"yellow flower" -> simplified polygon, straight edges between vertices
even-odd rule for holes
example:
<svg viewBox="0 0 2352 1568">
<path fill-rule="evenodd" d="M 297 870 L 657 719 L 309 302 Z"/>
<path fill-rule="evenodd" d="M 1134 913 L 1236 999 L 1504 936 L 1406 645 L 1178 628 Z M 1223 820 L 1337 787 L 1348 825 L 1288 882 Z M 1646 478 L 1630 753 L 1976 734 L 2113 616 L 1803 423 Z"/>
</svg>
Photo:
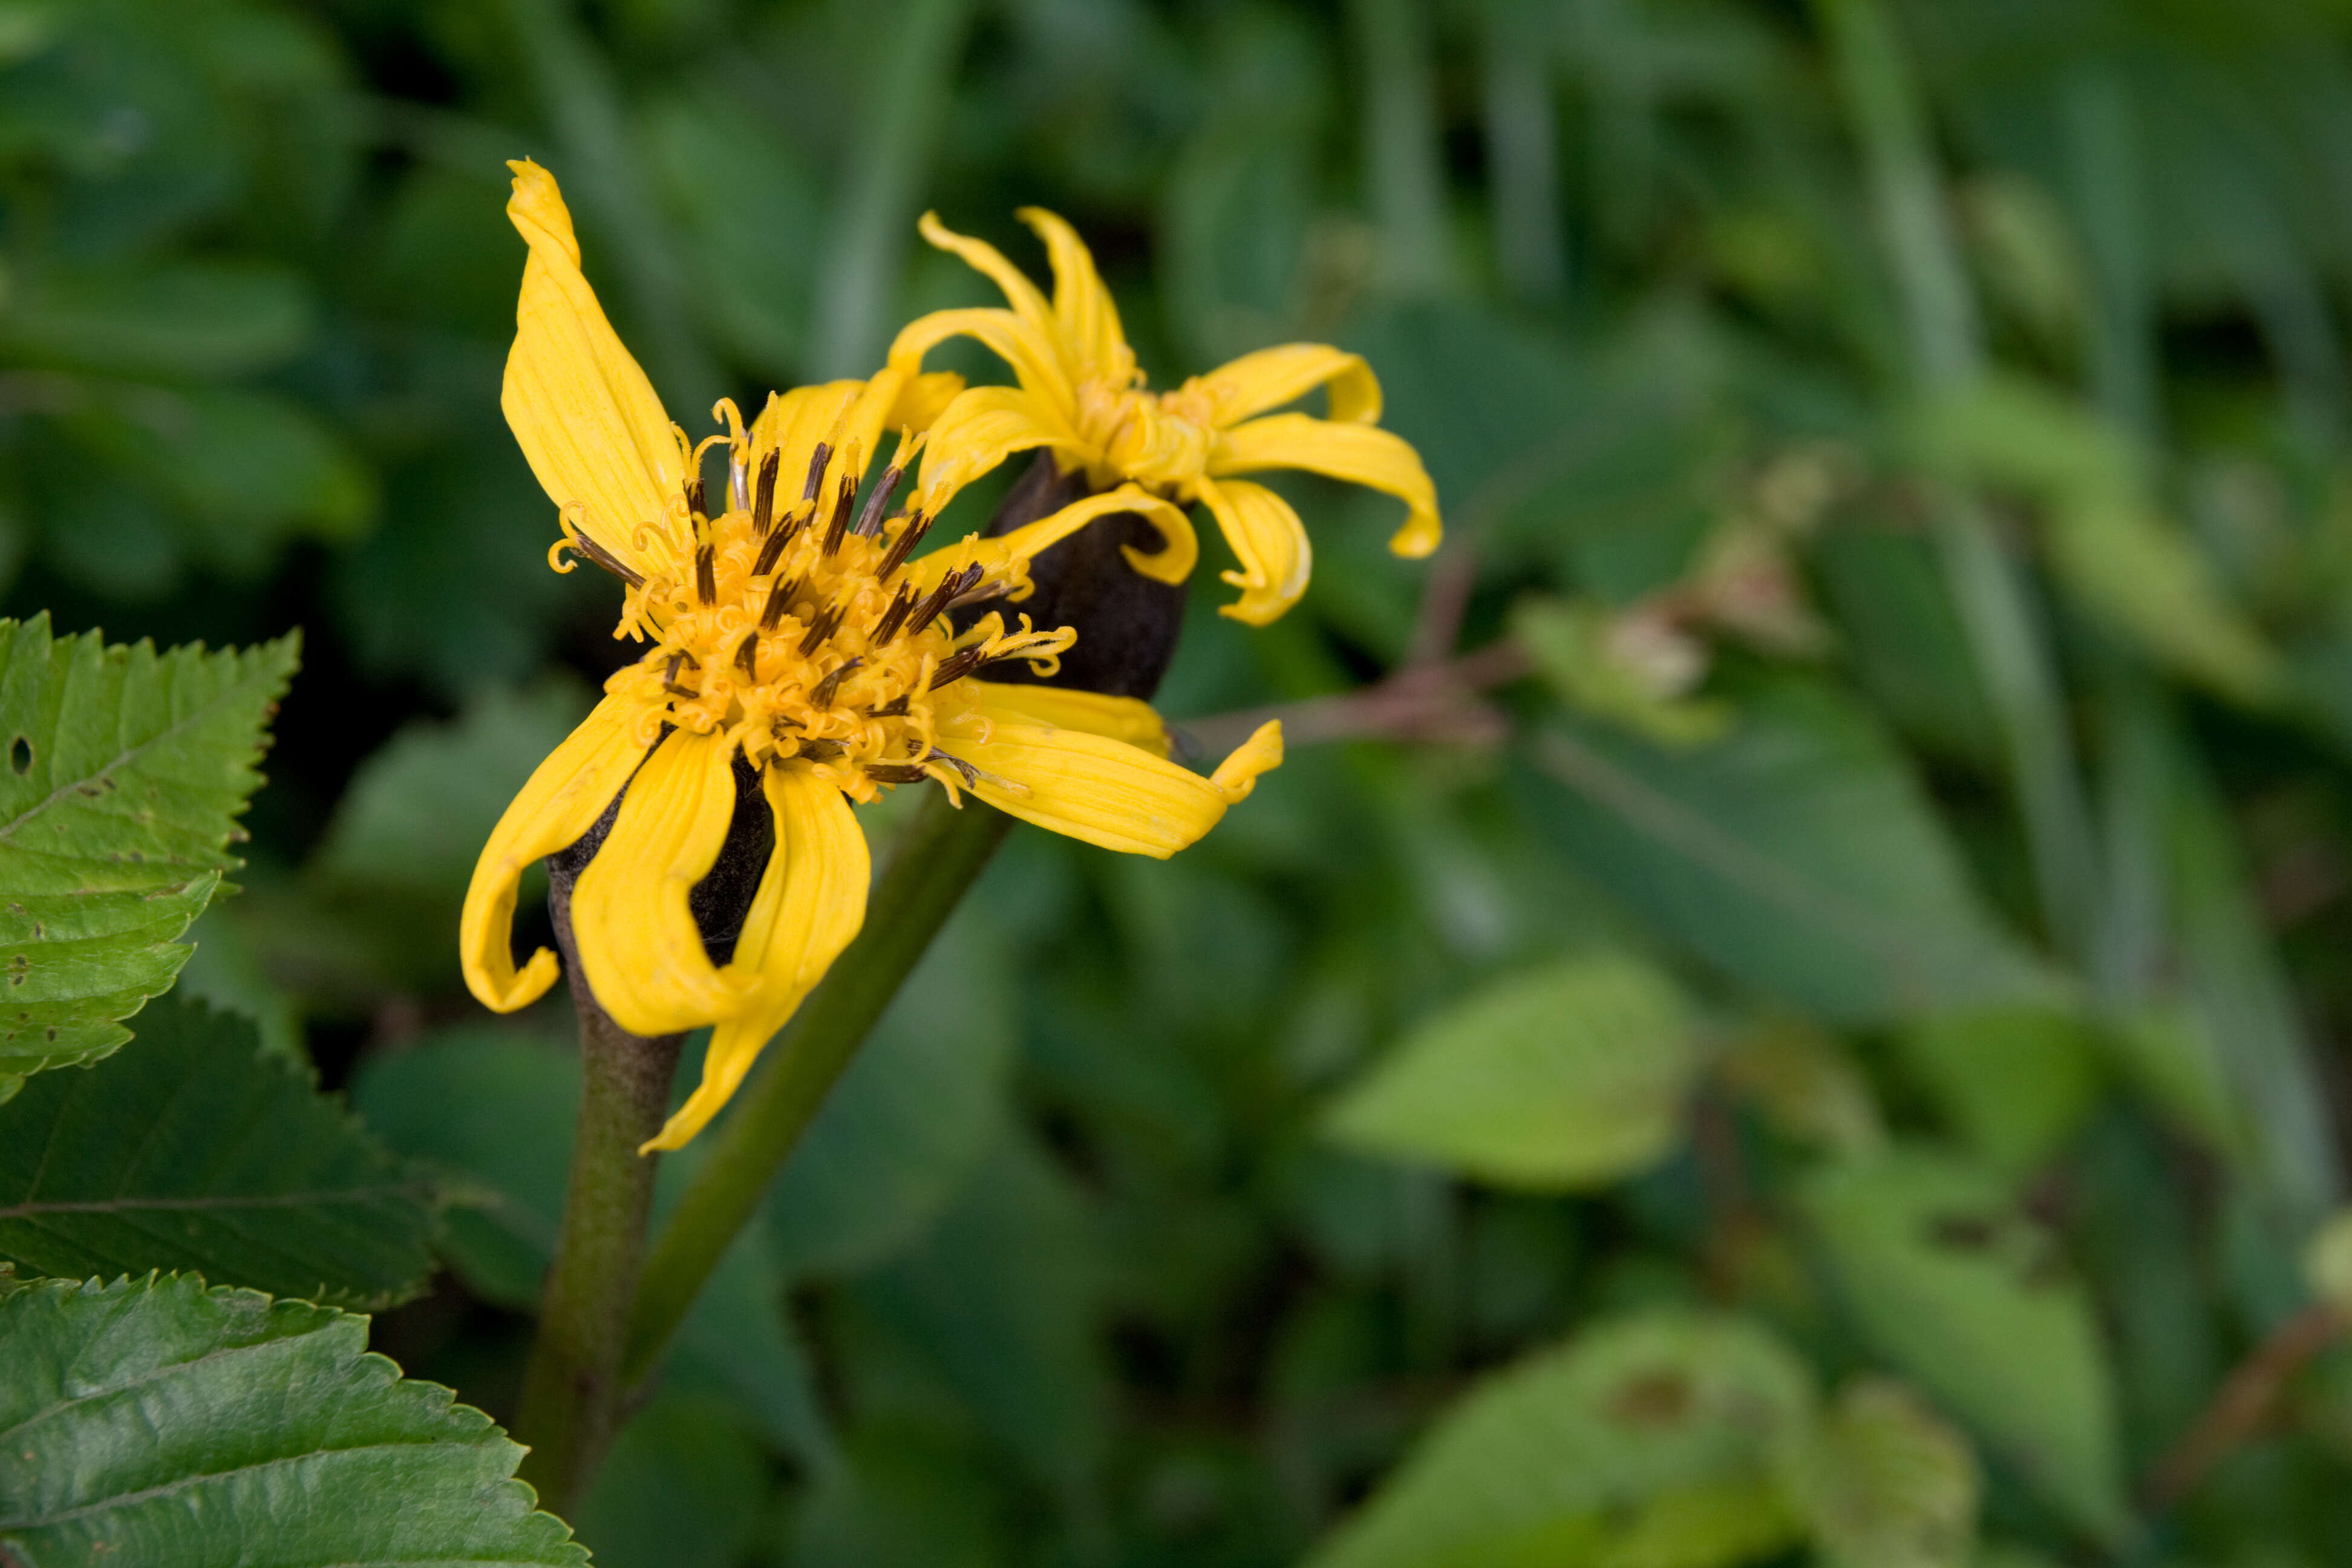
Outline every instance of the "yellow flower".
<svg viewBox="0 0 2352 1568">
<path fill-rule="evenodd" d="M 947 310 L 921 317 L 901 331 L 889 352 L 890 368 L 911 377 L 930 348 L 952 335 L 974 337 L 1008 363 L 1018 387 L 973 389 L 934 430 L 930 456 L 945 462 L 962 455 L 991 467 L 1016 450 L 1047 447 L 1065 473 L 1083 468 L 1097 490 L 1128 480 L 1183 502 L 1207 505 L 1242 567 L 1222 574 L 1244 593 L 1222 613 L 1257 626 L 1276 620 L 1305 592 L 1311 563 L 1310 542 L 1294 509 L 1272 489 L 1235 476 L 1276 468 L 1301 468 L 1384 491 L 1406 502 L 1408 518 L 1389 543 L 1397 555 L 1418 558 L 1433 552 L 1442 536 L 1434 488 L 1412 446 L 1375 426 L 1382 407 L 1379 383 L 1360 357 L 1323 344 L 1292 344 L 1252 353 L 1164 395 L 1147 391 L 1110 299 L 1083 243 L 1063 219 L 1031 207 L 1018 215 L 1045 240 L 1055 282 L 1051 302 L 992 246 L 950 232 L 926 213 L 919 228 L 930 244 L 952 251 L 999 285 L 1011 308 Z M 1327 387 L 1329 418 L 1272 411 L 1320 387 Z"/>
<path fill-rule="evenodd" d="M 977 678 L 993 659 L 1024 658 L 1044 674 L 1075 635 L 989 615 L 958 633 L 945 612 L 977 600 L 1026 596 L 1029 557 L 1106 512 L 1138 511 L 1162 528 L 1162 551 L 1129 556 L 1138 571 L 1180 582 L 1197 554 L 1189 523 L 1178 510 L 1133 488 L 1087 499 L 998 539 L 971 538 L 917 558 L 909 553 L 961 482 L 983 470 L 967 458 L 925 474 L 904 514 L 887 510 L 919 440 L 901 432 L 898 456 L 856 507 L 861 478 L 890 417 L 920 424 L 951 385 L 893 373 L 773 395 L 748 430 L 724 403 L 730 464 L 724 504 L 707 505 L 697 457 L 608 323 L 583 275 L 571 219 L 551 174 L 518 162 L 509 215 L 530 246 L 502 402 L 510 426 L 558 511 L 564 536 L 550 553 L 590 558 L 627 584 L 619 630 L 650 648 L 610 679 L 593 714 L 540 766 L 499 820 L 480 857 L 461 919 L 461 958 L 470 990 L 500 1012 L 529 1005 L 553 984 L 557 960 L 544 949 L 517 968 L 510 923 L 523 868 L 581 839 L 620 796 L 607 836 L 572 885 L 570 916 L 583 977 L 620 1026 L 643 1037 L 714 1026 L 700 1087 L 646 1148 L 678 1148 L 708 1122 L 863 922 L 869 852 L 850 807 L 896 785 L 933 780 L 1032 823 L 1117 850 L 1165 857 L 1200 838 L 1281 756 L 1279 727 L 1268 724 L 1206 779 L 1170 762 L 1161 721 L 1141 700 Z M 713 964 L 688 900 L 716 863 L 736 809 L 739 776 L 752 779 L 773 819 L 774 841 L 729 963 Z"/>
</svg>

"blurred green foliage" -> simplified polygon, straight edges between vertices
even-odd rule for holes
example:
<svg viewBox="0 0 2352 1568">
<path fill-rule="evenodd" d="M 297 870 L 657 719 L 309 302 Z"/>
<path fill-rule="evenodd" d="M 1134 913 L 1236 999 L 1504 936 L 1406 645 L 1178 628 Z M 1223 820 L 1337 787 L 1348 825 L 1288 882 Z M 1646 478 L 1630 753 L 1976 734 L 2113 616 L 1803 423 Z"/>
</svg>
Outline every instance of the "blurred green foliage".
<svg viewBox="0 0 2352 1568">
<path fill-rule="evenodd" d="M 256 1019 L 450 1197 L 432 1293 L 373 1322 L 375 1347 L 503 1415 L 557 1212 L 574 1078 L 559 1012 L 491 1025 L 457 982 L 453 924 L 474 851 L 507 797 L 618 659 L 608 584 L 546 570 L 554 521 L 497 410 L 521 247 L 502 217 L 506 157 L 536 156 L 565 181 L 601 293 L 673 410 L 872 367 L 911 311 L 985 300 L 913 233 L 923 207 L 1034 264 L 1013 207 L 1053 206 L 1092 243 L 1156 386 L 1275 341 L 1328 338 L 1366 353 L 1440 485 L 1451 541 L 1427 566 L 1386 557 L 1387 501 L 1287 478 L 1318 553 L 1302 607 L 1262 634 L 1194 607 L 1161 709 L 1213 745 L 1242 711 L 1424 672 L 1380 697 L 1292 710 L 1292 758 L 1200 848 L 1162 866 L 1018 833 L 828 1106 L 708 1295 L 578 1526 L 601 1563 L 672 1565 L 1394 1565 L 2314 1568 L 2352 1558 L 2352 1358 L 2326 1350 L 2188 1476 L 2167 1464 L 2231 1371 L 2313 1301 L 2302 1250 L 2343 1197 L 2342 1047 L 2352 1013 L 2352 18 L 2335 0 L 8 0 L 0 5 L 0 613 L 166 643 L 305 636 L 235 898 L 203 917 L 183 988 Z M 2315 1289 L 2342 1298 L 2336 1232 Z"/>
</svg>

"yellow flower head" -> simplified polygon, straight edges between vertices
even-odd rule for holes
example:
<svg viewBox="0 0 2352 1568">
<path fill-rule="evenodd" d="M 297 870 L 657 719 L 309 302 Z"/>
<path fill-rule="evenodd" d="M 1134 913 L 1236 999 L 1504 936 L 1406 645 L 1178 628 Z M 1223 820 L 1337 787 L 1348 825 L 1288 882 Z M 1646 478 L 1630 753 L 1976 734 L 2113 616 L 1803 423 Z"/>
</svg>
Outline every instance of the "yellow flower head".
<svg viewBox="0 0 2352 1568">
<path fill-rule="evenodd" d="M 558 511 L 563 535 L 550 554 L 589 558 L 626 584 L 618 636 L 647 643 L 645 657 L 611 678 L 594 711 L 537 770 L 499 821 L 478 860 L 460 924 L 463 970 L 476 997 L 500 1012 L 529 1005 L 553 984 L 557 960 L 544 949 L 515 965 L 510 922 L 523 868 L 581 839 L 620 796 L 607 836 L 572 885 L 570 913 L 583 978 L 621 1026 L 646 1037 L 713 1025 L 701 1087 L 647 1147 L 677 1148 L 708 1122 L 862 923 L 869 876 L 868 852 L 849 805 L 900 784 L 933 781 L 1033 823 L 1114 849 L 1165 857 L 1198 839 L 1281 758 L 1279 728 L 1269 724 L 1207 779 L 1168 762 L 1165 727 L 1141 700 L 982 679 L 992 661 L 1019 658 L 1045 674 L 1076 634 L 991 612 L 959 632 L 947 611 L 979 601 L 1026 597 L 1029 558 L 1102 514 L 1139 512 L 1163 530 L 1163 549 L 1128 556 L 1138 571 L 1180 582 L 1195 563 L 1193 534 L 1181 511 L 1132 486 L 1089 498 L 1006 535 L 912 554 L 958 487 L 990 466 L 977 454 L 927 465 L 905 510 L 888 510 L 921 438 L 902 428 L 895 458 L 857 504 L 866 471 L 888 426 L 958 419 L 953 379 L 883 374 L 774 395 L 748 428 L 726 403 L 727 493 L 706 496 L 695 448 L 667 417 L 645 374 L 614 333 L 583 277 L 571 219 L 551 174 L 518 162 L 509 215 L 530 246 L 502 401 L 510 426 Z M 753 777 L 774 822 L 774 844 L 728 963 L 711 962 L 688 899 L 715 866 L 736 810 L 739 771 Z"/>
<path fill-rule="evenodd" d="M 1256 626 L 1276 620 L 1304 593 L 1312 562 L 1309 542 L 1296 511 L 1274 490 L 1235 476 L 1276 468 L 1299 468 L 1380 489 L 1406 502 L 1407 518 L 1390 543 L 1395 554 L 1417 558 L 1433 552 L 1442 536 L 1434 488 L 1412 446 L 1376 426 L 1382 406 L 1378 382 L 1360 357 L 1320 344 L 1292 344 L 1252 353 L 1164 395 L 1149 392 L 1088 252 L 1067 224 L 1049 212 L 1029 207 L 1018 215 L 1045 241 L 1055 286 L 1051 302 L 992 246 L 950 232 L 928 213 L 919 226 L 929 242 L 958 255 L 1001 287 L 1010 309 L 950 309 L 921 317 L 900 331 L 888 354 L 892 371 L 914 377 L 929 350 L 953 335 L 974 337 L 1008 363 L 1019 386 L 973 389 L 934 427 L 929 461 L 996 463 L 1015 450 L 1049 448 L 1064 472 L 1083 468 L 1098 490 L 1126 480 L 1182 502 L 1207 504 L 1242 567 L 1223 576 L 1244 591 L 1223 613 Z M 1318 386 L 1327 388 L 1329 418 L 1267 411 L 1300 399 Z"/>
</svg>

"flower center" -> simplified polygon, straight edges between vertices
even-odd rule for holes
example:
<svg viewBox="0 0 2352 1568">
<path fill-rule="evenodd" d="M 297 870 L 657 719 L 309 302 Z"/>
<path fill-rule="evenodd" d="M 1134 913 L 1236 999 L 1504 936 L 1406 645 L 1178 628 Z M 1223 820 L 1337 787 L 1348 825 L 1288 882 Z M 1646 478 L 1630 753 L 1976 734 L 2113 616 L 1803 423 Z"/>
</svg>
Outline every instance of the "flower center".
<svg viewBox="0 0 2352 1568">
<path fill-rule="evenodd" d="M 920 510 L 884 515 L 904 469 L 894 464 L 853 518 L 860 465 L 852 452 L 826 499 L 827 448 L 818 447 L 802 502 L 781 512 L 775 503 L 778 455 L 768 453 L 748 508 L 740 468 L 731 489 L 737 506 L 714 518 L 704 515 L 699 484 L 690 485 L 681 511 L 690 540 L 672 526 L 673 572 L 631 585 L 617 635 L 638 636 L 654 645 L 641 660 L 613 676 L 605 689 L 641 701 L 640 740 L 649 745 L 666 725 L 728 738 L 753 765 L 806 765 L 861 802 L 875 799 L 878 787 L 934 778 L 968 784 L 975 774 L 934 744 L 942 725 L 968 733 L 973 693 L 957 683 L 992 660 L 1026 657 L 1042 675 L 1076 639 L 1071 629 L 1008 632 L 995 612 L 958 632 L 947 612 L 979 600 L 1026 594 L 1027 566 L 1020 561 L 968 563 L 932 577 L 908 568 L 908 557 L 933 521 Z"/>
</svg>

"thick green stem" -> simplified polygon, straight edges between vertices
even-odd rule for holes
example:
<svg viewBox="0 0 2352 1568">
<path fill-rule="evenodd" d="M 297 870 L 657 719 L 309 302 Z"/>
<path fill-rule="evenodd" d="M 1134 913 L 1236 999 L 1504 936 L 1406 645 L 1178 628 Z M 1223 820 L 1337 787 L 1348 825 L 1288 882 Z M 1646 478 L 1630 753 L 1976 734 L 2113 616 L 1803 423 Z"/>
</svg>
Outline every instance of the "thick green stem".
<svg viewBox="0 0 2352 1568">
<path fill-rule="evenodd" d="M 567 959 L 581 1026 L 583 1096 L 561 1227 L 513 1434 L 530 1447 L 520 1474 L 537 1489 L 545 1506 L 565 1517 L 574 1511 L 621 1423 L 621 1363 L 629 1308 L 642 1263 L 657 1160 L 637 1151 L 664 1123 L 682 1036 L 640 1038 L 614 1023 L 583 984 L 571 940 L 566 880 L 559 879 L 555 907 L 557 931 Z"/>
<path fill-rule="evenodd" d="M 800 1139 L 825 1095 L 1011 826 L 1011 818 L 976 803 L 956 810 L 936 791 L 906 827 L 869 901 L 865 925 L 736 1098 L 728 1118 L 709 1135 L 709 1152 L 653 1246 L 629 1320 L 623 1382 L 634 1385 L 655 1367 L 697 1296 Z"/>
</svg>

